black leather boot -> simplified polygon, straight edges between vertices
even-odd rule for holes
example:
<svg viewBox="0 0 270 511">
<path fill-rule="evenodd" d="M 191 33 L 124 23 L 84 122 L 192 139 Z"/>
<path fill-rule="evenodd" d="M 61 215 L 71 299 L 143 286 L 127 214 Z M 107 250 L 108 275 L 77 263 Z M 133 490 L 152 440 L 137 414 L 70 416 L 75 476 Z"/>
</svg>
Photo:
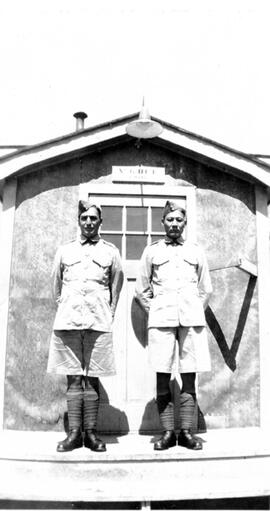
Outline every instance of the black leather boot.
<svg viewBox="0 0 270 511">
<path fill-rule="evenodd" d="M 98 452 L 102 452 L 106 451 L 106 446 L 104 442 L 98 438 L 97 438 L 96 434 L 94 430 L 86 430 L 85 433 L 84 440 L 84 444 L 86 448 L 88 448 L 93 451 Z"/>
<path fill-rule="evenodd" d="M 169 430 L 171 431 L 165 431 L 162 436 L 158 441 L 154 443 L 154 450 L 165 450 L 176 445 L 176 436 L 174 432 L 174 431 Z"/>
<path fill-rule="evenodd" d="M 80 429 L 72 429 L 74 430 L 70 430 L 68 436 L 64 440 L 59 442 L 57 446 L 57 451 L 60 452 L 67 452 L 79 448 L 83 446 L 82 434 Z"/>
<path fill-rule="evenodd" d="M 200 440 L 193 435 L 189 429 L 182 429 L 179 434 L 178 439 L 178 445 L 194 450 L 201 450 L 202 448 L 202 444 Z"/>
</svg>

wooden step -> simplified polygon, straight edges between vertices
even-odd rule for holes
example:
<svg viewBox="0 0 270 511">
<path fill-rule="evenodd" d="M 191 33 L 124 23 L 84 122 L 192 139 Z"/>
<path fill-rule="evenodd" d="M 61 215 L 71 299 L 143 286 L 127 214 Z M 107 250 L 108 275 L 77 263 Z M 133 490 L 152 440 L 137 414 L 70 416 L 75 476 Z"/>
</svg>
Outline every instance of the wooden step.
<svg viewBox="0 0 270 511">
<path fill-rule="evenodd" d="M 200 436 L 203 440 L 203 450 L 194 452 L 178 446 L 162 452 L 153 451 L 153 442 L 156 437 L 135 435 L 101 437 L 107 442 L 107 451 L 103 453 L 94 453 L 87 449 L 81 448 L 69 453 L 56 453 L 56 443 L 63 438 L 63 434 L 54 432 L 4 431 L 0 434 L 0 469 L 1 473 L 0 500 L 80 502 L 142 502 L 142 507 L 153 501 L 249 497 L 270 495 L 270 439 L 257 428 L 247 429 L 213 430 Z"/>
</svg>

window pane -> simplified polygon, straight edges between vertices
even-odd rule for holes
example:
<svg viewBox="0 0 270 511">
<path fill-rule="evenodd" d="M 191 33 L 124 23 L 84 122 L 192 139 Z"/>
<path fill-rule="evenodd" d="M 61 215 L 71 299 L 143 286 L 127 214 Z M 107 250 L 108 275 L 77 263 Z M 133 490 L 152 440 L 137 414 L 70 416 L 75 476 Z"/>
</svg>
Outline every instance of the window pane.
<svg viewBox="0 0 270 511">
<path fill-rule="evenodd" d="M 107 241 L 114 244 L 119 250 L 121 255 L 122 251 L 122 236 L 117 234 L 101 234 L 102 238 Z"/>
<path fill-rule="evenodd" d="M 127 207 L 127 231 L 140 231 L 145 232 L 147 229 L 147 208 L 145 207 Z"/>
<path fill-rule="evenodd" d="M 163 231 L 163 227 L 162 226 L 161 221 L 163 214 L 163 209 L 165 208 L 159 207 L 153 207 L 151 208 L 152 216 L 152 228 L 151 230 L 155 232 Z"/>
<path fill-rule="evenodd" d="M 122 231 L 122 207 L 120 206 L 102 206 L 102 213 L 103 221 L 102 226 L 104 230 L 121 231 Z"/>
<path fill-rule="evenodd" d="M 131 259 L 135 260 L 140 259 L 140 258 L 145 247 L 147 243 L 147 236 L 139 235 L 127 235 L 126 240 L 126 259 L 132 260 Z"/>
</svg>

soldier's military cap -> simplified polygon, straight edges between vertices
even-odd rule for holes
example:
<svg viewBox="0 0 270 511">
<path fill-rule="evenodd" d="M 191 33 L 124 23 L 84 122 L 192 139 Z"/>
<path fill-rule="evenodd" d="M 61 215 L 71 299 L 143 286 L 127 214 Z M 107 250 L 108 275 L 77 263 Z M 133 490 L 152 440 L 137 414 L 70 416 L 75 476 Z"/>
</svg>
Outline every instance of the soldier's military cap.
<svg viewBox="0 0 270 511">
<path fill-rule="evenodd" d="M 163 212 L 163 217 L 164 219 L 166 215 L 167 216 L 168 213 L 178 210 L 185 216 L 186 216 L 186 211 L 180 204 L 175 201 L 167 200 Z"/>
<path fill-rule="evenodd" d="M 87 211 L 92 207 L 93 207 L 98 211 L 100 219 L 101 217 L 102 219 L 102 213 L 101 206 L 100 206 L 89 201 L 81 200 L 79 200 L 78 207 L 78 217 L 80 217 L 80 215 L 86 211 Z"/>
</svg>

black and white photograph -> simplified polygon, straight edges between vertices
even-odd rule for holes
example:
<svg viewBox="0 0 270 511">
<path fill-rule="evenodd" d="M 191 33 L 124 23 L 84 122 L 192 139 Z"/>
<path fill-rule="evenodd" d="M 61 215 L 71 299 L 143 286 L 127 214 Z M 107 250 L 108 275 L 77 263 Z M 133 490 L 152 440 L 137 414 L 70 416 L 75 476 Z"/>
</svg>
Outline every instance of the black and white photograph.
<svg viewBox="0 0 270 511">
<path fill-rule="evenodd" d="M 268 510 L 270 505 L 270 135 L 269 0 L 0 0 L 0 46 L 1 52 L 0 121 L 0 509 L 19 510 Z"/>
</svg>

